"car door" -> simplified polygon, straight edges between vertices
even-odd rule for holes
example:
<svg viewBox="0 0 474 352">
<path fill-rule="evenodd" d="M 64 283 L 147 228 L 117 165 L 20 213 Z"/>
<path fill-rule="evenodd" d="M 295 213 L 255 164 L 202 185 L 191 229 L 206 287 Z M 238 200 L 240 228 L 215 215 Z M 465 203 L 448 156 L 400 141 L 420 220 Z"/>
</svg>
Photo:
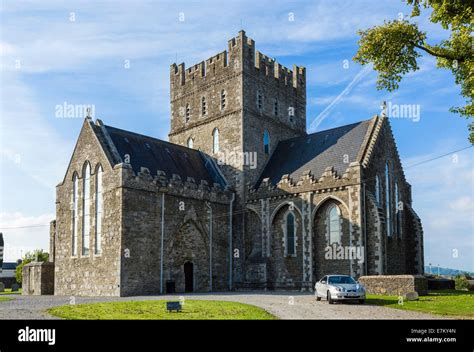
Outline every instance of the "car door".
<svg viewBox="0 0 474 352">
<path fill-rule="evenodd" d="M 318 282 L 317 289 L 318 296 L 322 297 L 326 297 L 326 290 L 327 276 L 325 276 Z"/>
</svg>

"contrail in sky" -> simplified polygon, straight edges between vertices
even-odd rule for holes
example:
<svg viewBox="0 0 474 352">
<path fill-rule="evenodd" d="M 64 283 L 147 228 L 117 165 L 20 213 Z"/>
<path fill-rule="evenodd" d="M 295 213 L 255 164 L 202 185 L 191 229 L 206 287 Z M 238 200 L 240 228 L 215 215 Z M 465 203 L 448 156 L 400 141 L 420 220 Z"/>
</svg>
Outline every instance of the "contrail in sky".
<svg viewBox="0 0 474 352">
<path fill-rule="evenodd" d="M 315 132 L 321 123 L 327 116 L 332 108 L 339 103 L 340 100 L 349 93 L 350 93 L 354 86 L 358 84 L 362 78 L 364 78 L 372 69 L 371 65 L 366 66 L 360 71 L 357 74 L 352 80 L 338 96 L 318 115 L 313 121 L 309 127 L 308 133 Z"/>
</svg>

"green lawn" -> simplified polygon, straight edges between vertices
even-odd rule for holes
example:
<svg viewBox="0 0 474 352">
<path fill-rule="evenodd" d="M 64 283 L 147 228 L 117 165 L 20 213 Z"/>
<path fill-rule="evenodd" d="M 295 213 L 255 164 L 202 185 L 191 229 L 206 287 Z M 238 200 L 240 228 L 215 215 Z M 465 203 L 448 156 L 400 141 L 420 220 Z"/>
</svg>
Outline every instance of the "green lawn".
<svg viewBox="0 0 474 352">
<path fill-rule="evenodd" d="M 5 296 L 0 296 L 0 302 L 5 301 L 11 300 L 12 298 Z"/>
<path fill-rule="evenodd" d="M 21 289 L 20 287 L 19 291 L 13 292 L 12 293 L 11 288 L 5 288 L 5 291 L 4 292 L 0 292 L 0 295 L 6 295 L 17 294 L 21 294 Z"/>
<path fill-rule="evenodd" d="M 233 302 L 194 300 L 186 300 L 181 312 L 177 312 L 167 313 L 165 300 L 158 300 L 156 301 L 138 301 L 114 302 L 73 305 L 65 305 L 49 309 L 48 312 L 55 316 L 66 319 L 81 319 L 104 320 L 113 319 L 122 320 L 133 319 L 148 320 L 152 319 L 159 320 L 198 320 L 203 319 L 218 320 L 269 320 L 277 318 L 262 309 L 251 305 Z"/>
<path fill-rule="evenodd" d="M 474 292 L 470 291 L 446 290 L 439 291 L 430 291 L 427 296 L 420 296 L 419 301 L 404 301 L 403 304 L 400 304 L 397 296 L 368 295 L 366 300 L 368 304 L 380 305 L 393 308 L 410 310 L 441 315 L 459 317 L 461 318 L 474 319 Z"/>
</svg>

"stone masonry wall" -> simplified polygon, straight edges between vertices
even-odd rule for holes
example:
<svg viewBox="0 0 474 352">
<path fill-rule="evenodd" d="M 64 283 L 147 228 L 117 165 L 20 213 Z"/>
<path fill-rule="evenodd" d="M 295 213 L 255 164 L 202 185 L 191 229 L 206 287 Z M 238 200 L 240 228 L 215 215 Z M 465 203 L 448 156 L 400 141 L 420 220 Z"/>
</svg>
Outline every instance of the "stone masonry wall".
<svg viewBox="0 0 474 352">
<path fill-rule="evenodd" d="M 303 272 L 302 266 L 303 262 L 302 257 L 302 220 L 300 212 L 294 206 L 292 211 L 289 204 L 284 204 L 274 215 L 271 221 L 270 255 L 267 262 L 267 278 L 268 288 L 273 289 L 301 289 L 302 284 Z M 295 226 L 295 256 L 287 255 L 285 251 L 286 243 L 285 239 L 286 229 L 286 214 L 291 211 L 294 216 Z"/>
<path fill-rule="evenodd" d="M 55 295 L 79 295 L 90 296 L 94 295 L 115 296 L 119 295 L 120 289 L 119 271 L 120 265 L 121 207 L 122 195 L 119 187 L 121 175 L 120 168 L 113 169 L 110 164 L 91 128 L 90 121 L 86 120 L 82 129 L 68 169 L 63 182 L 57 186 L 56 195 L 56 212 L 55 253 L 54 257 L 55 269 Z M 82 246 L 83 192 L 83 168 L 86 161 L 91 165 L 91 203 L 90 250 L 89 255 L 83 256 L 81 250 Z M 94 253 L 95 243 L 95 204 L 96 171 L 99 164 L 103 169 L 103 209 L 102 232 L 102 253 L 98 255 Z M 74 173 L 79 176 L 78 227 L 77 255 L 72 256 L 72 232 L 73 226 L 72 213 L 73 177 Z"/>
<path fill-rule="evenodd" d="M 50 262 L 32 262 L 23 266 L 22 277 L 22 295 L 52 295 L 54 292 L 54 264 Z"/>
<path fill-rule="evenodd" d="M 416 275 L 380 275 L 376 276 L 363 276 L 359 278 L 359 282 L 366 288 L 367 293 L 372 294 L 386 295 L 397 296 L 401 296 L 407 293 L 416 291 L 420 295 L 425 295 L 427 292 L 427 280 L 425 277 Z"/>
<path fill-rule="evenodd" d="M 366 190 L 376 196 L 376 175 L 378 175 L 380 180 L 380 202 L 379 206 L 383 224 L 382 228 L 383 270 L 385 274 L 396 274 L 409 273 L 413 272 L 413 268 L 407 266 L 407 260 L 414 255 L 413 248 L 409 245 L 414 235 L 411 226 L 407 226 L 407 206 L 400 210 L 401 220 L 398 233 L 396 230 L 396 211 L 394 187 L 395 181 L 398 185 L 400 194 L 400 201 L 404 204 L 410 206 L 411 202 L 411 187 L 406 181 L 388 119 L 386 118 L 382 119 L 378 118 L 373 131 L 379 135 L 376 144 L 370 147 L 370 161 L 364 169 L 364 179 L 366 183 Z M 391 224 L 393 236 L 387 236 L 386 198 L 385 166 L 388 160 L 391 166 L 392 184 L 391 189 L 392 209 Z"/>
<path fill-rule="evenodd" d="M 185 262 L 192 262 L 194 270 L 194 291 L 211 291 L 210 274 L 211 263 L 210 234 L 210 214 L 209 205 L 212 209 L 212 290 L 227 290 L 229 286 L 229 231 L 228 214 L 229 208 L 227 196 L 212 189 L 205 189 L 189 183 L 168 184 L 164 182 L 161 186 L 147 179 L 146 174 L 136 176 L 129 170 L 124 170 L 123 209 L 123 225 L 124 233 L 122 242 L 121 295 L 126 296 L 140 294 L 157 294 L 166 292 L 166 282 L 174 282 L 176 292 L 184 292 L 185 288 L 184 266 Z M 161 286 L 161 242 L 162 196 L 164 192 L 164 229 L 163 286 Z"/>
</svg>

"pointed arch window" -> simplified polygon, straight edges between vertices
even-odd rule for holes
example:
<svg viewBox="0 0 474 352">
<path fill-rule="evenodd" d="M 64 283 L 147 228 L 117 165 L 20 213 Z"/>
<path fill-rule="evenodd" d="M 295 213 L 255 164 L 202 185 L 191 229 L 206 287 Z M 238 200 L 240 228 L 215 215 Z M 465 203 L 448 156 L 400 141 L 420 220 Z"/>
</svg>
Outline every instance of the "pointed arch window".
<svg viewBox="0 0 474 352">
<path fill-rule="evenodd" d="M 267 130 L 265 130 L 263 136 L 263 142 L 264 150 L 265 154 L 269 154 L 270 148 L 270 138 L 269 134 Z"/>
<path fill-rule="evenodd" d="M 375 178 L 375 196 L 377 204 L 378 205 L 380 206 L 380 201 L 381 191 L 380 186 L 381 188 L 380 179 L 378 173 Z"/>
<path fill-rule="evenodd" d="M 328 208 L 327 215 L 328 236 L 329 244 L 330 246 L 334 243 L 341 244 L 341 220 L 340 211 L 337 206 L 333 204 Z"/>
<path fill-rule="evenodd" d="M 96 176 L 96 211 L 95 215 L 96 217 L 95 240 L 95 247 L 94 251 L 96 255 L 101 254 L 102 250 L 102 224 L 103 204 L 103 200 L 102 196 L 103 194 L 102 187 L 103 189 L 102 178 L 103 170 L 100 164 L 97 169 Z"/>
<path fill-rule="evenodd" d="M 402 217 L 401 219 L 403 207 L 401 200 L 398 182 L 395 182 L 394 186 L 395 204 L 395 232 L 397 236 L 397 238 L 401 238 L 402 230 L 401 223 L 402 225 Z"/>
<path fill-rule="evenodd" d="M 189 137 L 187 141 L 187 147 L 192 149 L 193 147 L 194 149 L 194 141 L 192 137 Z"/>
<path fill-rule="evenodd" d="M 79 180 L 78 176 L 75 172 L 73 178 L 73 186 L 72 203 L 73 201 L 72 216 L 72 256 L 76 256 L 77 254 L 77 250 L 78 228 L 78 203 L 79 193 L 78 189 L 79 185 Z"/>
<path fill-rule="evenodd" d="M 90 246 L 90 164 L 87 162 L 84 167 L 83 178 L 83 215 L 82 238 L 82 255 L 88 255 Z"/>
<path fill-rule="evenodd" d="M 286 223 L 286 233 L 285 244 L 286 256 L 295 256 L 296 254 L 296 249 L 295 222 L 295 218 L 294 213 L 290 211 L 290 212 L 287 213 L 285 221 Z"/>
<path fill-rule="evenodd" d="M 392 213 L 391 184 L 391 173 L 390 166 L 389 162 L 386 163 L 385 172 L 385 197 L 386 219 L 386 230 L 387 236 L 391 237 L 392 235 Z"/>
<path fill-rule="evenodd" d="M 219 131 L 216 127 L 213 131 L 213 153 L 218 153 L 219 151 Z"/>
</svg>

